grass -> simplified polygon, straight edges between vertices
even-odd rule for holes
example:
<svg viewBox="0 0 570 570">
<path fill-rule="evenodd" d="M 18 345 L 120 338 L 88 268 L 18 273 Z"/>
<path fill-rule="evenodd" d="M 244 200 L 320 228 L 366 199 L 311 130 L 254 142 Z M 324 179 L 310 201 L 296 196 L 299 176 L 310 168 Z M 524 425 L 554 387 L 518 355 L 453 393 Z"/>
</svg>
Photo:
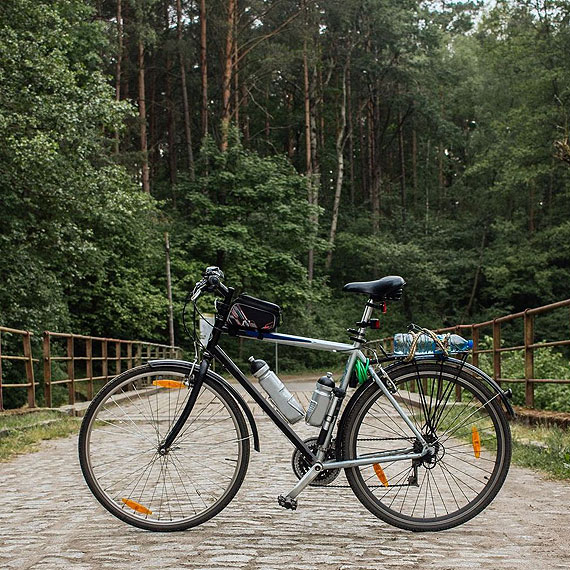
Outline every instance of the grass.
<svg viewBox="0 0 570 570">
<path fill-rule="evenodd" d="M 515 465 L 544 471 L 552 478 L 564 480 L 570 480 L 570 431 L 555 427 L 531 426 L 516 423 L 512 423 L 511 428 L 513 439 L 513 454 L 512 461 Z"/>
<path fill-rule="evenodd" d="M 78 432 L 80 424 L 79 419 L 54 411 L 40 411 L 25 413 L 10 413 L 0 414 L 0 462 L 5 462 L 21 454 L 38 451 L 41 441 L 65 437 Z"/>
</svg>

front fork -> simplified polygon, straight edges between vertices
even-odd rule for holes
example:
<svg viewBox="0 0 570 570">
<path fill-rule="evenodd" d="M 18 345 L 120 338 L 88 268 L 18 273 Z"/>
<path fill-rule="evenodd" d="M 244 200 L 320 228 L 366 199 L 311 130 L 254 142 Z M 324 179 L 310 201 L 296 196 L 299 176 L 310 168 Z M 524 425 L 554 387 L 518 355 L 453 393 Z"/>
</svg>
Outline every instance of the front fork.
<svg viewBox="0 0 570 570">
<path fill-rule="evenodd" d="M 180 416 L 164 440 L 159 445 L 158 452 L 162 455 L 167 454 L 175 439 L 178 435 L 186 422 L 196 402 L 205 379 L 212 359 L 212 351 L 217 345 L 230 310 L 234 289 L 230 287 L 226 289 L 223 301 L 216 306 L 218 310 L 210 338 L 197 374 L 188 400 Z"/>
<path fill-rule="evenodd" d="M 198 373 L 195 378 L 193 384 L 189 397 L 181 414 L 165 438 L 160 444 L 158 450 L 159 454 L 163 455 L 167 454 L 175 439 L 176 438 L 186 422 L 196 402 L 205 378 L 209 369 L 210 361 L 206 356 L 202 361 L 199 368 Z"/>
</svg>

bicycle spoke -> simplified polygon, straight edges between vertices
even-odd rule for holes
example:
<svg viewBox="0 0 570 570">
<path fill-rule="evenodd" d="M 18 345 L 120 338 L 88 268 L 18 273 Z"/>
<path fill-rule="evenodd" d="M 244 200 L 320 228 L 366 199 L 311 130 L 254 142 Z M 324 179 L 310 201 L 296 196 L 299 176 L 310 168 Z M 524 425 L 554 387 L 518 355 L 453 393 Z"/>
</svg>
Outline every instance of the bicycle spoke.
<svg viewBox="0 0 570 570">
<path fill-rule="evenodd" d="M 350 485 L 366 507 L 379 517 L 397 526 L 414 530 L 437 530 L 460 524 L 478 513 L 494 496 L 502 483 L 508 463 L 508 456 L 501 464 L 505 437 L 499 430 L 499 417 L 502 412 L 496 401 L 498 395 L 486 395 L 485 389 L 479 389 L 481 381 L 465 373 L 466 382 L 449 365 L 417 362 L 395 368 L 394 380 L 397 390 L 395 396 L 411 422 L 421 433 L 429 446 L 423 456 L 402 468 L 397 462 L 380 464 L 389 484 L 387 488 L 378 484 L 375 474 L 363 468 L 353 468 L 346 471 Z M 401 440 L 406 438 L 414 446 L 406 451 L 422 451 L 417 438 L 413 435 L 398 439 L 401 429 L 408 430 L 394 413 L 381 390 L 371 387 L 362 397 L 352 414 L 347 446 L 352 457 L 369 456 L 402 449 Z"/>
<path fill-rule="evenodd" d="M 249 457 L 249 436 L 243 418 L 238 425 L 239 408 L 229 394 L 223 397 L 205 381 L 188 420 L 172 446 L 162 455 L 158 453 L 158 444 L 171 429 L 179 417 L 191 392 L 178 387 L 180 374 L 154 369 L 115 384 L 95 410 L 90 412 L 88 438 L 83 428 L 81 437 L 88 462 L 82 464 L 86 478 L 97 482 L 96 487 L 90 485 L 102 503 L 114 514 L 119 513 L 135 526 L 157 529 L 174 525 L 184 528 L 203 522 L 221 510 L 238 489 L 245 473 L 243 464 Z M 140 389 L 140 381 L 147 383 L 157 379 L 174 380 L 170 385 L 166 381 L 150 394 Z"/>
</svg>

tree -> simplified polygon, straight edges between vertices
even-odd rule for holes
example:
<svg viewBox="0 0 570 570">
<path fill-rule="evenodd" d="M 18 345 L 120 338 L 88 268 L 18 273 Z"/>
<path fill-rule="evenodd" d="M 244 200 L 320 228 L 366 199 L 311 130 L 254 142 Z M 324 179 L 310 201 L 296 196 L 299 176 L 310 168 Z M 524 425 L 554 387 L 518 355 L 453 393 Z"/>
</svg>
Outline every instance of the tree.
<svg viewBox="0 0 570 570">
<path fill-rule="evenodd" d="M 108 47 L 102 22 L 92 19 L 92 11 L 82 0 L 8 0 L 0 5 L 0 65 L 2 78 L 0 88 L 0 192 L 2 196 L 0 254 L 0 322 L 21 328 L 36 330 L 52 329 L 94 333 L 155 336 L 162 324 L 162 301 L 151 281 L 155 280 L 152 265 L 140 264 L 143 257 L 152 258 L 154 249 L 150 219 L 155 211 L 152 201 L 143 195 L 123 167 L 113 164 L 114 134 L 132 110 L 126 103 L 117 102 L 113 88 L 101 72 L 100 50 Z M 127 292 L 132 302 L 125 303 Z"/>
</svg>

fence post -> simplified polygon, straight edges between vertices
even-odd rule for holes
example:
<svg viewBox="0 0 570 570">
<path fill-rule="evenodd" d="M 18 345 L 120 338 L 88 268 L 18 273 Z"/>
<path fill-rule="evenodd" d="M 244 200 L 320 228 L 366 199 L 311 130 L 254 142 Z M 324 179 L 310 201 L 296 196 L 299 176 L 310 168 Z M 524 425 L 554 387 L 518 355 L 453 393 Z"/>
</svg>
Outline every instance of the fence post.
<svg viewBox="0 0 570 570">
<path fill-rule="evenodd" d="M 472 325 L 472 330 L 471 334 L 473 342 L 472 353 L 472 364 L 476 367 L 478 367 L 478 359 L 479 353 L 478 355 L 479 333 L 479 329 Z"/>
<path fill-rule="evenodd" d="M 51 358 L 50 333 L 46 330 L 43 335 L 43 364 L 44 386 L 44 397 L 46 406 L 50 408 L 52 407 L 52 388 L 51 383 L 52 379 Z"/>
<path fill-rule="evenodd" d="M 501 328 L 500 323 L 495 318 L 493 321 L 493 377 L 500 385 L 501 371 L 501 354 L 499 350 L 501 346 Z"/>
<path fill-rule="evenodd" d="M 107 339 L 103 339 L 101 348 L 102 354 L 102 375 L 105 379 L 105 382 L 109 381 L 108 380 L 108 343 Z"/>
<path fill-rule="evenodd" d="M 136 345 L 135 354 L 135 366 L 140 366 L 142 363 L 142 347 L 141 343 L 137 343 Z"/>
<path fill-rule="evenodd" d="M 115 369 L 116 374 L 114 375 L 119 375 L 121 372 L 121 343 L 116 341 L 115 345 L 115 349 L 116 355 L 115 353 L 116 361 L 116 371 Z"/>
<path fill-rule="evenodd" d="M 534 350 L 531 345 L 534 343 L 534 316 L 528 314 L 528 308 L 524 313 L 524 334 L 525 356 L 525 405 L 530 408 L 534 408 L 534 382 L 531 381 L 534 379 Z"/>
<path fill-rule="evenodd" d="M 3 404 L 3 396 L 2 379 L 3 375 L 2 368 L 2 349 L 1 345 L 2 339 L 2 334 L 0 330 L 0 411 L 4 411 Z"/>
<path fill-rule="evenodd" d="M 92 338 L 88 338 L 85 342 L 86 342 L 86 367 L 87 377 L 89 378 L 88 385 L 88 401 L 93 399 L 94 386 L 93 388 L 93 371 L 92 348 Z"/>
<path fill-rule="evenodd" d="M 33 364 L 33 358 L 31 344 L 31 333 L 27 331 L 23 338 L 24 356 L 26 359 L 25 364 L 27 381 L 29 385 L 27 390 L 28 394 L 28 406 L 32 408 L 36 407 L 35 394 L 35 384 Z"/>
<path fill-rule="evenodd" d="M 74 405 L 75 403 L 74 369 L 74 339 L 72 333 L 67 340 L 67 363 L 68 385 L 68 394 L 69 404 Z"/>
<path fill-rule="evenodd" d="M 127 364 L 129 370 L 133 367 L 132 354 L 132 341 L 127 342 Z"/>
</svg>

